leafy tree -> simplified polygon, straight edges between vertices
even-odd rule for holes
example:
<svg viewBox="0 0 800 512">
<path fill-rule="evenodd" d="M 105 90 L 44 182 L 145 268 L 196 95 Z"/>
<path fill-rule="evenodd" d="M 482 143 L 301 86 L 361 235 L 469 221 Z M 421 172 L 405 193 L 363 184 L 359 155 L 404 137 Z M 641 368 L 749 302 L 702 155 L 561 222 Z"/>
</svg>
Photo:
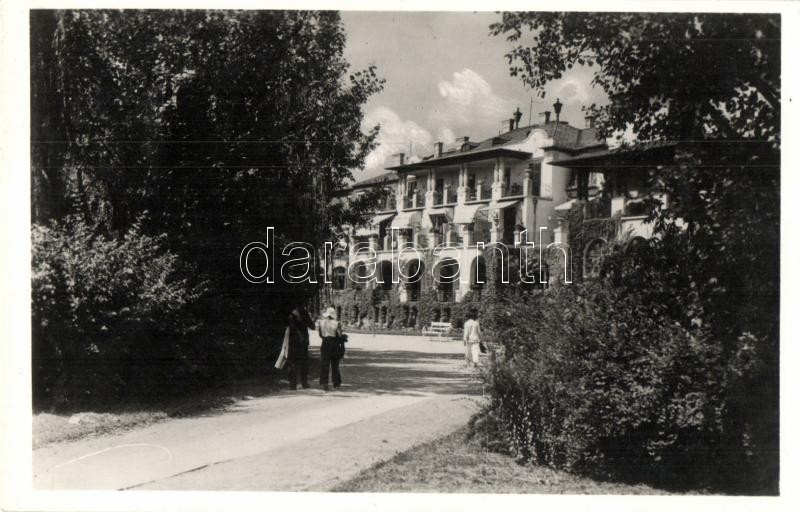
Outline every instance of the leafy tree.
<svg viewBox="0 0 800 512">
<path fill-rule="evenodd" d="M 308 287 L 250 284 L 239 273 L 239 253 L 249 241 L 267 241 L 268 227 L 275 227 L 278 258 L 283 242 L 300 241 L 320 246 L 343 223 L 358 223 L 373 204 L 370 196 L 350 205 L 337 200 L 335 195 L 348 184 L 374 146 L 378 128 L 362 133 L 363 104 L 383 86 L 374 67 L 352 72 L 343 57 L 345 34 L 339 15 L 332 11 L 229 11 L 73 10 L 31 12 L 32 154 L 33 215 L 35 223 L 48 224 L 75 213 L 100 236 L 122 237 L 137 221 L 144 236 L 164 236 L 165 248 L 195 272 L 194 281 L 204 281 L 208 292 L 191 306 L 198 317 L 205 318 L 207 335 L 231 337 L 252 345 L 271 334 L 264 326 L 281 327 L 287 308 L 312 292 Z"/>
<path fill-rule="evenodd" d="M 640 13 L 505 13 L 500 21 L 489 30 L 519 44 L 508 54 L 512 74 L 538 90 L 574 66 L 588 66 L 593 72 L 592 83 L 606 92 L 608 103 L 587 108 L 598 116 L 598 125 L 605 135 L 630 131 L 638 142 L 658 140 L 675 144 L 674 159 L 649 165 L 651 180 L 669 197 L 666 206 L 652 200 L 650 216 L 658 236 L 651 241 L 653 255 L 628 266 L 613 260 L 605 274 L 615 285 L 630 290 L 648 290 L 643 300 L 667 304 L 673 316 L 687 329 L 712 341 L 721 351 L 715 365 L 738 368 L 736 361 L 744 356 L 754 361 L 716 395 L 723 410 L 722 420 L 733 449 L 742 457 L 735 462 L 749 469 L 738 473 L 753 486 L 774 489 L 777 482 L 780 190 L 780 18 L 776 15 L 744 14 Z"/>
<path fill-rule="evenodd" d="M 598 115 L 598 126 L 608 132 L 631 129 L 640 140 L 661 139 L 688 141 L 697 136 L 716 135 L 777 143 L 779 135 L 780 95 L 780 20 L 778 15 L 744 14 L 645 13 L 523 13 L 503 13 L 502 21 L 489 27 L 493 35 L 506 34 L 509 41 L 520 43 L 507 56 L 512 65 L 509 72 L 542 92 L 546 83 L 562 77 L 564 72 L 576 66 L 589 66 L 593 71 L 592 84 L 601 87 L 608 97 L 608 105 L 591 107 Z"/>
</svg>

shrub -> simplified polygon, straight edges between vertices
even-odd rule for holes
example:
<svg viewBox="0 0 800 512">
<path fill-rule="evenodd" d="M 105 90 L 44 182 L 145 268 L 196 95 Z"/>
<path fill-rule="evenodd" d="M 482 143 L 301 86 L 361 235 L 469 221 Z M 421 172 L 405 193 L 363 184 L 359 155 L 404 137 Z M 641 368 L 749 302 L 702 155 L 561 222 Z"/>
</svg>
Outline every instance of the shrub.
<svg viewBox="0 0 800 512">
<path fill-rule="evenodd" d="M 695 487 L 700 486 L 731 487 L 741 491 L 763 484 L 752 472 L 761 460 L 748 421 L 731 421 L 731 409 L 739 410 L 741 399 L 754 389 L 750 384 L 763 362 L 752 336 L 744 336 L 734 343 L 738 348 L 729 355 L 702 325 L 686 328 L 671 315 L 667 306 L 646 295 L 598 281 L 587 281 L 579 285 L 556 287 L 545 293 L 503 302 L 493 325 L 494 339 L 505 347 L 506 358 L 494 365 L 489 375 L 492 412 L 507 432 L 508 451 L 524 460 L 602 477 L 646 480 L 664 486 Z"/>
<path fill-rule="evenodd" d="M 32 229 L 32 280 L 33 382 L 35 403 L 49 402 L 58 405 L 102 402 L 111 399 L 147 398 L 167 394 L 174 388 L 186 385 L 197 372 L 193 334 L 200 325 L 199 320 L 188 313 L 189 307 L 201 295 L 201 287 L 191 283 L 177 257 L 164 248 L 162 239 L 144 235 L 137 223 L 120 237 L 114 237 L 76 217 L 71 217 L 60 223 L 47 226 L 34 225 Z"/>
</svg>

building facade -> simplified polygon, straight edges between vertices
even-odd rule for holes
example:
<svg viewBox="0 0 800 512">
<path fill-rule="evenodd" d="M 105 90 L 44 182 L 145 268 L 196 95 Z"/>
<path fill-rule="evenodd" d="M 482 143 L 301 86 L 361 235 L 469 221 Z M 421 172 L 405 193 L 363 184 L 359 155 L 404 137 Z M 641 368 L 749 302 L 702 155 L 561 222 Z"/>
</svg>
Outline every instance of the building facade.
<svg viewBox="0 0 800 512">
<path fill-rule="evenodd" d="M 450 321 L 457 325 L 463 321 L 464 308 L 479 301 L 486 282 L 486 251 L 495 251 L 497 242 L 513 250 L 519 243 L 533 242 L 537 245 L 569 241 L 569 227 L 566 214 L 576 203 L 595 205 L 610 204 L 608 213 L 597 208 L 596 214 L 612 216 L 614 208 L 638 215 L 630 195 L 646 185 L 630 186 L 641 177 L 633 173 L 621 175 L 607 161 L 615 155 L 598 135 L 590 117 L 582 129 L 544 113 L 543 123 L 519 127 L 519 110 L 505 124 L 508 129 L 494 137 L 474 143 L 466 136 L 447 149 L 442 143 L 434 143 L 434 153 L 416 161 L 406 161 L 405 154 L 396 155 L 398 161 L 383 175 L 354 185 L 348 192 L 355 196 L 372 187 L 388 188 L 388 199 L 364 225 L 349 230 L 348 252 L 334 258 L 332 270 L 332 299 L 345 323 L 370 327 L 419 328 L 433 321 Z M 642 216 L 630 215 L 630 224 L 647 236 Z M 609 197 L 609 183 L 617 187 Z"/>
</svg>

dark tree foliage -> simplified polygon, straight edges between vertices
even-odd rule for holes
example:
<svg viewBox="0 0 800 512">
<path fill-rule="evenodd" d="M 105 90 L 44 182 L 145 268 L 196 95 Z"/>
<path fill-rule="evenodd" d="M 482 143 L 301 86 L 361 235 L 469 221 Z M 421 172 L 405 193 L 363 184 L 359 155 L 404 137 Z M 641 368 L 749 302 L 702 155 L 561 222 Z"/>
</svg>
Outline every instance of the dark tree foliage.
<svg viewBox="0 0 800 512">
<path fill-rule="evenodd" d="M 32 198 L 34 223 L 45 225 L 75 214 L 100 235 L 120 238 L 135 225 L 145 235 L 162 237 L 165 249 L 179 257 L 191 282 L 203 282 L 207 292 L 190 306 L 204 322 L 206 335 L 236 339 L 245 358 L 271 332 L 266 327 L 280 328 L 288 306 L 313 292 L 311 287 L 247 283 L 239 271 L 239 253 L 249 241 L 267 242 L 267 227 L 275 227 L 276 258 L 287 241 L 307 242 L 317 246 L 334 236 L 339 225 L 360 223 L 373 202 L 369 196 L 352 205 L 336 200 L 335 195 L 348 184 L 374 146 L 378 128 L 362 133 L 363 104 L 383 86 L 373 67 L 352 73 L 343 57 L 345 36 L 338 12 L 270 11 L 149 11 L 76 10 L 70 11 L 31 11 L 31 114 Z"/>
<path fill-rule="evenodd" d="M 562 77 L 564 72 L 576 66 L 588 66 L 594 71 L 592 84 L 601 87 L 609 99 L 608 105 L 591 107 L 598 114 L 598 125 L 608 133 L 618 130 L 632 129 L 640 140 L 663 139 L 688 141 L 710 133 L 730 138 L 745 138 L 777 143 L 780 123 L 780 17 L 776 15 L 748 14 L 641 13 L 523 13 L 503 13 L 502 21 L 489 27 L 494 35 L 505 34 L 509 41 L 520 43 L 507 56 L 511 64 L 510 72 L 543 94 L 544 84 Z"/>
<path fill-rule="evenodd" d="M 665 205 L 653 199 L 650 215 L 656 234 L 645 256 L 634 257 L 620 249 L 606 261 L 604 283 L 655 306 L 694 337 L 714 347 L 712 358 L 685 359 L 679 369 L 689 375 L 708 375 L 707 380 L 697 379 L 694 389 L 680 393 L 704 393 L 717 413 L 715 450 L 726 455 L 724 466 L 714 466 L 709 456 L 698 453 L 698 463 L 716 467 L 734 488 L 751 492 L 776 491 L 778 463 L 778 387 L 780 248 L 780 23 L 779 15 L 662 13 L 505 13 L 501 21 L 491 27 L 492 33 L 519 44 L 508 55 L 512 74 L 538 90 L 574 66 L 588 66 L 593 72 L 593 83 L 607 94 L 609 103 L 587 109 L 598 115 L 598 125 L 608 135 L 629 130 L 638 142 L 659 140 L 674 144 L 674 159 L 649 167 L 651 181 L 669 198 Z M 593 300 L 595 293 L 587 289 L 584 299 Z"/>
</svg>

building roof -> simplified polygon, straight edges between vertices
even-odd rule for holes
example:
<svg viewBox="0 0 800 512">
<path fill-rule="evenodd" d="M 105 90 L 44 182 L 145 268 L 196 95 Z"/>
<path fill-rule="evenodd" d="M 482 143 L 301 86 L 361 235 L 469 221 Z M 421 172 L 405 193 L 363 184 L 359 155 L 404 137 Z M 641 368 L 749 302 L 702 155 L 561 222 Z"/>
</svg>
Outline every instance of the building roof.
<svg viewBox="0 0 800 512">
<path fill-rule="evenodd" d="M 646 153 L 649 158 L 649 163 L 656 166 L 658 162 L 651 159 L 653 154 L 663 152 L 671 157 L 671 151 L 678 143 L 674 141 L 650 141 L 635 144 L 622 146 L 611 149 L 602 149 L 588 152 L 571 157 L 553 161 L 550 164 L 565 167 L 595 167 L 606 162 L 623 159 L 630 160 Z"/>
<path fill-rule="evenodd" d="M 554 142 L 549 148 L 565 150 L 572 153 L 592 148 L 600 148 L 605 146 L 605 141 L 599 138 L 597 128 L 576 128 L 563 121 L 558 122 L 552 121 L 545 124 L 538 124 L 517 128 L 508 132 L 477 142 L 467 142 L 460 148 L 455 148 L 444 152 L 439 156 L 431 155 L 424 157 L 421 161 L 386 168 L 392 170 L 409 170 L 429 167 L 433 164 L 438 165 L 448 165 L 481 158 L 502 157 L 525 159 L 530 158 L 530 153 L 509 148 L 508 146 L 516 144 L 526 139 L 534 129 L 543 129 Z"/>
<path fill-rule="evenodd" d="M 452 151 L 447 153 L 443 153 L 441 157 L 427 159 L 413 163 L 387 168 L 394 170 L 410 170 L 431 167 L 431 163 L 435 161 L 437 165 L 450 165 L 477 159 L 486 159 L 496 157 L 501 157 L 521 159 L 526 159 L 532 157 L 531 153 L 502 147 L 476 148 L 473 149 L 464 151 Z"/>
<path fill-rule="evenodd" d="M 390 171 L 385 173 L 353 183 L 348 189 L 356 189 L 369 187 L 373 186 L 377 184 L 392 183 L 398 181 L 398 177 L 396 171 Z"/>
</svg>

